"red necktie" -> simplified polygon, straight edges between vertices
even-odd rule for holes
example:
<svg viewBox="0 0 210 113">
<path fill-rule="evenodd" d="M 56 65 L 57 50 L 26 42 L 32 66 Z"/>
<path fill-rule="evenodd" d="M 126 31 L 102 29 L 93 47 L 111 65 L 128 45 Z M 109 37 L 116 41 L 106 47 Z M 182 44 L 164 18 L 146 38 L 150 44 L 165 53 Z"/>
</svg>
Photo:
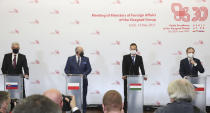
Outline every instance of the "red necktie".
<svg viewBox="0 0 210 113">
<path fill-rule="evenodd" d="M 13 63 L 13 67 L 16 68 L 16 55 L 14 55 Z"/>
</svg>

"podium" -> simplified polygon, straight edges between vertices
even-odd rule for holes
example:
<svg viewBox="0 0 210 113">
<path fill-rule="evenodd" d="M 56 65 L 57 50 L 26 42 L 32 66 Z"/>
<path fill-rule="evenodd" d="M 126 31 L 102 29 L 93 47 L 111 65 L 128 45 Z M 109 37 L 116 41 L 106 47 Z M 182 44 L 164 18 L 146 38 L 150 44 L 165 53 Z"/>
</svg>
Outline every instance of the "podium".
<svg viewBox="0 0 210 113">
<path fill-rule="evenodd" d="M 66 79 L 66 94 L 69 95 L 74 95 L 76 100 L 77 107 L 79 108 L 82 113 L 83 111 L 83 75 L 81 74 L 67 74 Z"/>
<path fill-rule="evenodd" d="M 143 113 L 143 106 L 144 102 L 143 97 L 143 85 L 144 79 L 143 79 L 144 77 L 140 75 L 127 75 L 127 113 Z"/>
<path fill-rule="evenodd" d="M 10 98 L 13 99 L 23 99 L 23 87 L 24 89 L 23 85 L 24 79 L 23 80 L 23 75 L 21 74 L 15 74 L 13 75 L 7 74 L 2 75 L 4 76 L 4 91 L 6 91 L 10 94 Z"/>
<path fill-rule="evenodd" d="M 192 103 L 203 111 L 205 112 L 206 110 L 206 76 L 200 76 L 196 77 L 188 76 L 187 79 L 192 83 L 195 88 L 196 93 L 195 98 Z"/>
</svg>

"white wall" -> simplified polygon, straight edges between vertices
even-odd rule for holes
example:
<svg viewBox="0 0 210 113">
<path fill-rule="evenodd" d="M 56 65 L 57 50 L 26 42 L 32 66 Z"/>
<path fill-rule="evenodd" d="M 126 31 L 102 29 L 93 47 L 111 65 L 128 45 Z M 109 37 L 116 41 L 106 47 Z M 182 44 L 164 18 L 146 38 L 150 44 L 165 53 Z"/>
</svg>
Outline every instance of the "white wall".
<svg viewBox="0 0 210 113">
<path fill-rule="evenodd" d="M 180 77 L 178 74 L 179 64 L 180 60 L 186 57 L 185 50 L 187 47 L 192 46 L 196 49 L 196 57 L 201 59 L 206 71 L 203 75 L 210 75 L 210 53 L 208 52 L 210 48 L 209 29 L 210 23 L 208 18 L 204 21 L 200 21 L 192 22 L 194 15 L 191 7 L 199 7 L 204 6 L 209 8 L 210 4 L 209 1 L 201 0 L 171 0 L 0 0 L 0 60 L 1 65 L 4 54 L 10 52 L 10 44 L 14 41 L 18 41 L 21 45 L 21 52 L 27 56 L 30 72 L 30 79 L 27 83 L 27 96 L 36 93 L 41 93 L 50 88 L 56 88 L 65 93 L 65 79 L 64 68 L 68 57 L 74 54 L 74 48 L 79 45 L 83 46 L 85 50 L 85 55 L 89 57 L 93 71 L 88 77 L 89 81 L 88 100 L 88 104 L 100 104 L 104 93 L 108 90 L 115 89 L 123 94 L 123 82 L 121 79 L 121 63 L 123 55 L 129 53 L 129 44 L 133 42 L 137 43 L 140 53 L 143 57 L 146 73 L 148 76 L 148 81 L 145 82 L 145 105 L 154 105 L 165 104 L 169 101 L 166 88 L 169 82 Z M 146 18 L 153 19 L 157 21 L 144 21 L 134 22 L 118 21 L 126 17 L 92 17 L 92 14 L 132 14 L 156 14 L 155 17 L 127 17 L 127 19 L 133 18 L 138 19 Z M 189 7 L 190 22 L 175 21 L 174 16 L 171 10 L 171 4 L 176 2 L 180 3 L 185 7 Z M 171 24 L 189 25 L 189 32 L 169 32 L 163 28 Z M 192 32 L 195 24 L 205 26 L 204 32 Z M 210 90 L 208 85 L 207 99 L 210 100 Z M 142 24 L 151 25 L 146 27 L 141 26 Z M 207 82 L 210 82 L 209 77 Z M 209 100 L 207 104 L 210 105 Z M 133 26 L 135 23 L 136 27 Z"/>
</svg>

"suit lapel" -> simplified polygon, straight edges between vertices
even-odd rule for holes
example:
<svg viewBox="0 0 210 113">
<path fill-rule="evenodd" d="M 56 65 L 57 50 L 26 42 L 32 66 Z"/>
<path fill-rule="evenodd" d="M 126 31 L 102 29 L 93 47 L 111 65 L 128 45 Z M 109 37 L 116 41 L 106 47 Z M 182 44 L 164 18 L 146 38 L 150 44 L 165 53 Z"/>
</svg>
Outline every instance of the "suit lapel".
<svg viewBox="0 0 210 113">
<path fill-rule="evenodd" d="M 21 57 L 19 53 L 18 55 L 17 59 L 18 57 L 16 64 L 16 68 L 19 64 L 21 59 Z"/>
<path fill-rule="evenodd" d="M 186 64 L 189 70 L 191 70 L 190 66 L 190 62 L 189 62 L 188 58 L 184 59 L 186 60 Z"/>
</svg>

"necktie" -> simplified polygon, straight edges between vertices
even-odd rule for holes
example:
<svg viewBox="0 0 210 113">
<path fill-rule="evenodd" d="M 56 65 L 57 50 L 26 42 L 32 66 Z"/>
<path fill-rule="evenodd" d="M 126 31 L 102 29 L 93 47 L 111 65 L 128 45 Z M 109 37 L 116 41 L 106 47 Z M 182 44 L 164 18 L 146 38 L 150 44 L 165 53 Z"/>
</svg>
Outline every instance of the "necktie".
<svg viewBox="0 0 210 113">
<path fill-rule="evenodd" d="M 135 56 L 132 56 L 132 63 L 135 64 Z"/>
<path fill-rule="evenodd" d="M 16 55 L 14 55 L 13 63 L 13 67 L 16 68 Z"/>
<path fill-rule="evenodd" d="M 78 62 L 77 62 L 79 66 L 80 64 L 80 57 L 78 57 Z"/>
<path fill-rule="evenodd" d="M 190 61 L 190 68 L 192 71 L 193 65 Z"/>
</svg>

